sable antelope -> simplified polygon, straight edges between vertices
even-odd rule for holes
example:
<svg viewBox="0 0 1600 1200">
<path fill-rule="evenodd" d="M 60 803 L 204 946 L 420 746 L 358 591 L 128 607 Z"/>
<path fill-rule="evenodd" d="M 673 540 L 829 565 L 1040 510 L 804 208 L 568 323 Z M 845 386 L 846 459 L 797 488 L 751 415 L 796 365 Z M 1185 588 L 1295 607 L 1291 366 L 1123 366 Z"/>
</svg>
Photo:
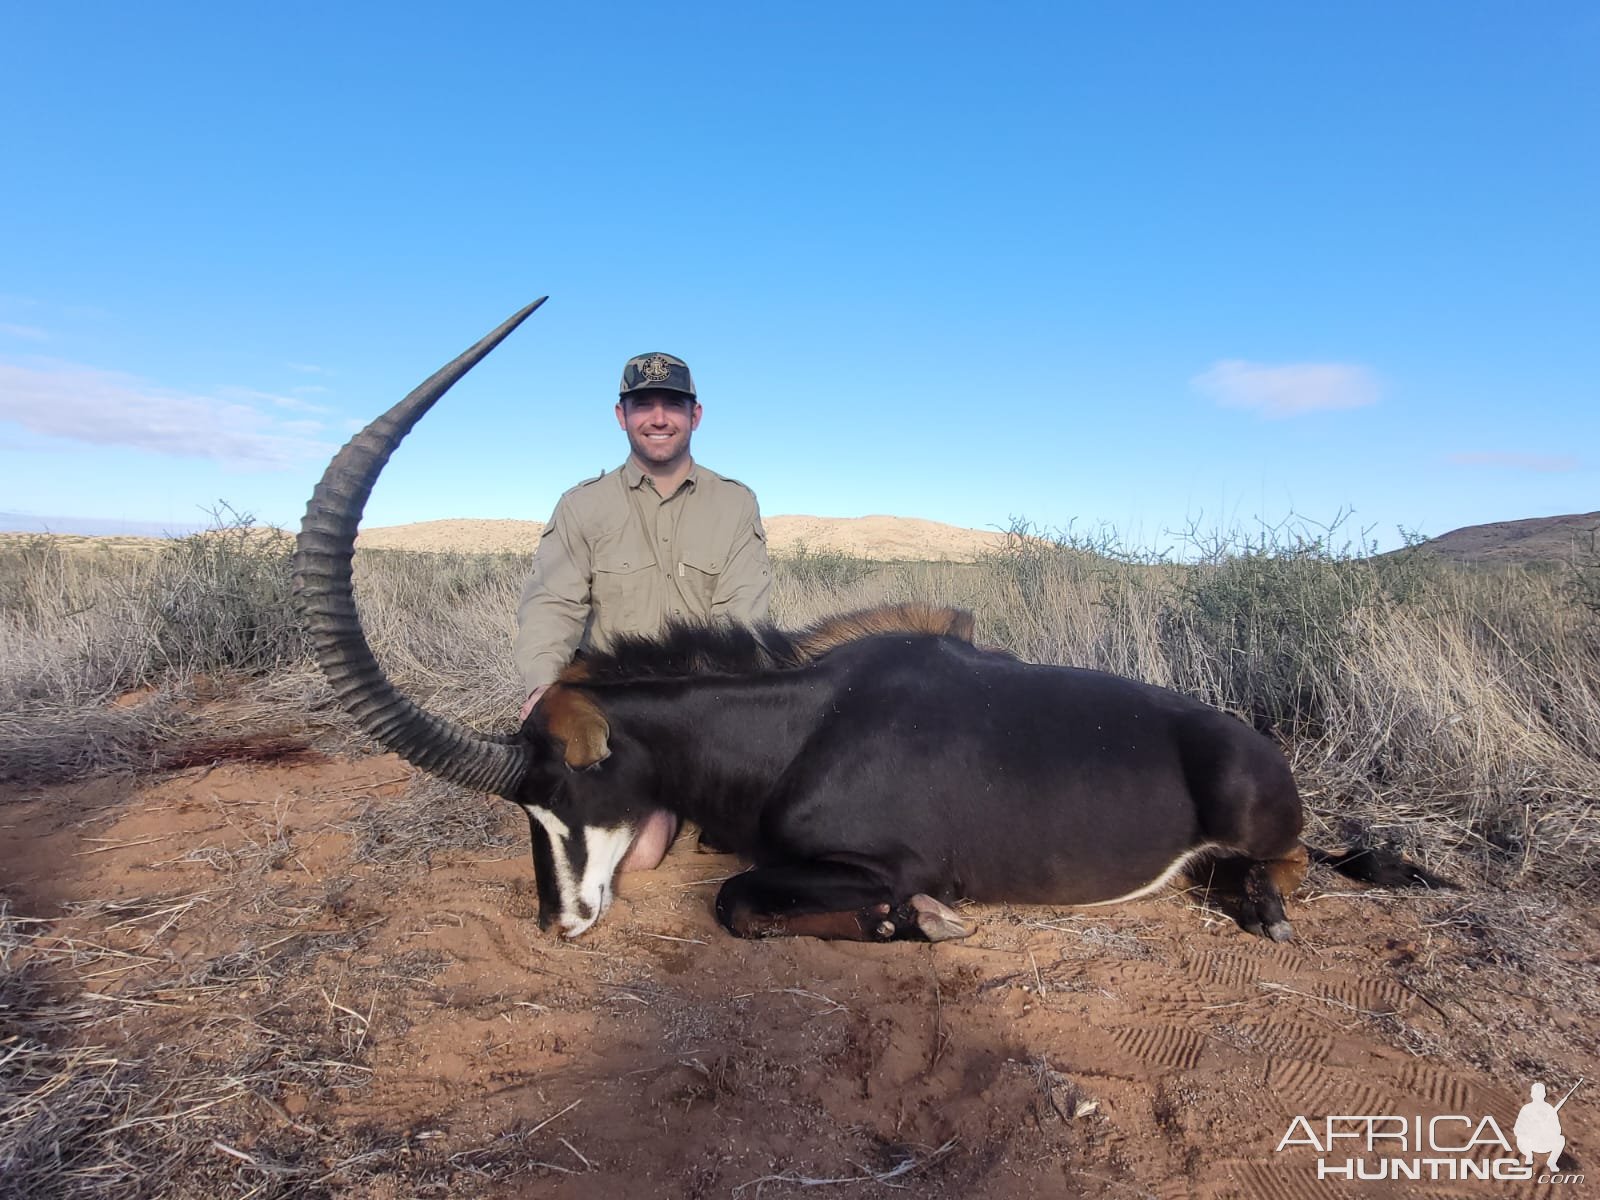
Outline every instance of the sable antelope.
<svg viewBox="0 0 1600 1200">
<path fill-rule="evenodd" d="M 672 627 L 658 639 L 627 639 L 570 667 L 516 734 L 481 734 L 427 714 L 393 688 L 370 653 L 354 603 L 350 573 L 356 527 L 374 482 L 395 447 L 440 396 L 539 306 L 542 300 L 515 315 L 352 439 L 335 457 L 310 500 L 295 559 L 296 583 L 320 663 L 342 702 L 373 738 L 423 769 L 515 802 L 529 814 L 541 927 L 579 935 L 607 910 L 618 864 L 653 815 L 664 809 L 697 822 L 713 842 L 756 864 L 723 884 L 715 906 L 719 921 L 735 935 L 801 934 L 869 940 L 963 937 L 972 927 L 948 906 L 959 899 L 1099 905 L 1150 893 L 1204 858 L 1210 876 L 1230 889 L 1241 926 L 1281 941 L 1293 935 L 1281 899 L 1305 869 L 1301 801 L 1285 758 L 1270 740 L 1215 708 L 1168 690 L 1093 670 L 1032 665 L 970 644 L 971 618 L 955 610 L 909 607 L 846 616 L 791 635 L 768 627 Z"/>
</svg>

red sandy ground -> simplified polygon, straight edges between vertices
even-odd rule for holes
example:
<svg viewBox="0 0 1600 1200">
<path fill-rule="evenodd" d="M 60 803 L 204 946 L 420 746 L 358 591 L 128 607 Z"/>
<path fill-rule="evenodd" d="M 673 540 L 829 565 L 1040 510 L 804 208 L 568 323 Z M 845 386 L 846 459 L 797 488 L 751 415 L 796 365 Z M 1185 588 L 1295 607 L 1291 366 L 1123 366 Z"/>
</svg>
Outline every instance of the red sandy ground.
<svg viewBox="0 0 1600 1200">
<path fill-rule="evenodd" d="M 1319 875 L 1290 908 L 1300 939 L 1284 947 L 1247 936 L 1178 893 L 1113 909 L 976 908 L 977 935 L 941 946 L 735 941 L 717 929 L 709 907 L 718 881 L 739 866 L 681 839 L 659 871 L 625 877 L 618 903 L 593 932 L 570 944 L 539 933 L 527 847 L 434 854 L 431 865 L 356 862 L 348 827 L 366 805 L 394 802 L 411 773 L 394 758 L 328 759 L 309 752 L 298 761 L 192 769 L 142 783 L 103 779 L 12 798 L 0 811 L 0 887 L 20 914 L 59 919 L 52 932 L 142 953 L 150 962 L 67 984 L 105 996 L 142 997 L 119 1023 L 127 1055 L 188 1044 L 198 1069 L 264 1061 L 285 1038 L 303 1040 L 300 1057 L 348 1063 L 314 1086 L 285 1071 L 270 1094 L 194 1116 L 243 1155 L 368 1137 L 440 1161 L 518 1131 L 524 1160 L 513 1180 L 478 1184 L 464 1173 L 447 1194 L 572 1198 L 911 1194 L 932 1197 L 1251 1197 L 1569 1195 L 1583 1189 L 1467 1183 L 1349 1185 L 1317 1181 L 1309 1149 L 1274 1150 L 1295 1113 L 1490 1113 L 1508 1135 L 1531 1078 L 1547 1079 L 1555 1098 L 1582 1073 L 1592 1080 L 1563 1111 L 1572 1162 L 1594 1163 L 1600 1094 L 1595 1020 L 1555 989 L 1535 985 L 1468 920 L 1444 920 L 1464 899 L 1352 890 Z M 63 904 L 203 895 L 172 924 L 62 909 Z M 1592 978 L 1597 952 L 1593 910 L 1561 909 L 1561 963 Z M 352 1172 L 322 1185 L 338 1195 L 396 1197 L 420 1194 L 397 1168 L 375 1179 Z M 241 1162 L 234 1194 L 247 1195 L 263 1178 Z M 257 967 L 229 975 L 229 955 L 254 956 Z"/>
</svg>

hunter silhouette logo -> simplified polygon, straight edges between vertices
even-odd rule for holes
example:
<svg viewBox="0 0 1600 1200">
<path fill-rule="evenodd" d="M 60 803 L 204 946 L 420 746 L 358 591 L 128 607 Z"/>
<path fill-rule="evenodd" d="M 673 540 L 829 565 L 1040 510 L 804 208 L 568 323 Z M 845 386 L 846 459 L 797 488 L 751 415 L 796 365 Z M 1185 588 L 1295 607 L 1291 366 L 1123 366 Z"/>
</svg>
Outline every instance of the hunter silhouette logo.
<svg viewBox="0 0 1600 1200">
<path fill-rule="evenodd" d="M 1547 1169 L 1553 1173 L 1557 1168 L 1557 1161 L 1565 1145 L 1558 1112 L 1583 1081 L 1582 1077 L 1553 1107 L 1545 1101 L 1546 1088 L 1542 1082 L 1532 1083 L 1530 1090 L 1530 1101 L 1522 1107 L 1513 1128 L 1517 1150 L 1530 1165 L 1535 1155 L 1547 1156 Z"/>
<path fill-rule="evenodd" d="M 660 355 L 652 355 L 641 364 L 641 373 L 645 380 L 652 382 L 660 382 L 669 378 L 671 373 L 671 366 L 667 359 Z"/>
<path fill-rule="evenodd" d="M 1556 1104 L 1547 1103 L 1545 1084 L 1534 1081 L 1512 1128 L 1513 1145 L 1492 1115 L 1445 1114 L 1429 1117 L 1393 1114 L 1333 1115 L 1317 1118 L 1295 1116 L 1275 1149 L 1279 1154 L 1300 1146 L 1316 1151 L 1316 1177 L 1320 1180 L 1533 1181 L 1552 1184 L 1583 1183 L 1583 1174 L 1558 1174 L 1558 1162 L 1566 1146 L 1558 1111 L 1585 1081 L 1581 1076 Z M 1535 1157 L 1545 1160 L 1536 1166 Z"/>
</svg>

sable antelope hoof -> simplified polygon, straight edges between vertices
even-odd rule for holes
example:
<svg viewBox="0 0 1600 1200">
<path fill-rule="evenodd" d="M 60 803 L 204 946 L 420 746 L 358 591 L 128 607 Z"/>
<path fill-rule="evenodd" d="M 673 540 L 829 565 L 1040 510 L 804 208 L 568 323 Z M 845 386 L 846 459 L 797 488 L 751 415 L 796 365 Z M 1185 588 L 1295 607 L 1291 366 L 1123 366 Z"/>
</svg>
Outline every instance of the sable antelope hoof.
<svg viewBox="0 0 1600 1200">
<path fill-rule="evenodd" d="M 1286 920 L 1266 924 L 1258 923 L 1241 924 L 1241 928 L 1245 933 L 1280 943 L 1294 941 L 1294 932 L 1291 923 Z"/>
<path fill-rule="evenodd" d="M 964 938 L 970 936 L 976 929 L 975 923 L 965 920 L 954 910 L 926 894 L 916 894 L 910 900 L 907 906 L 911 911 L 911 919 L 927 940 L 931 942 Z"/>
</svg>

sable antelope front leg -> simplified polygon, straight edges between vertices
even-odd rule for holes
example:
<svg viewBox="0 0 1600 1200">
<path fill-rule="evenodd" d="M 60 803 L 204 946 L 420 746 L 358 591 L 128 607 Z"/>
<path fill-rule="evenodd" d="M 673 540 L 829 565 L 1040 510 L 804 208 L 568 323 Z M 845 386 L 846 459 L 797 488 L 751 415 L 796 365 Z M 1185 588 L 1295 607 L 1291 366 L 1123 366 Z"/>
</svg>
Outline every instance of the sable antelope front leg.
<svg viewBox="0 0 1600 1200">
<path fill-rule="evenodd" d="M 929 896 L 919 894 L 899 903 L 876 875 L 864 868 L 842 864 L 819 862 L 752 869 L 725 882 L 715 906 L 720 923 L 734 935 L 747 938 L 777 936 L 811 936 L 825 939 L 867 941 L 918 940 L 935 941 L 968 936 L 974 928 L 951 909 Z"/>
</svg>

